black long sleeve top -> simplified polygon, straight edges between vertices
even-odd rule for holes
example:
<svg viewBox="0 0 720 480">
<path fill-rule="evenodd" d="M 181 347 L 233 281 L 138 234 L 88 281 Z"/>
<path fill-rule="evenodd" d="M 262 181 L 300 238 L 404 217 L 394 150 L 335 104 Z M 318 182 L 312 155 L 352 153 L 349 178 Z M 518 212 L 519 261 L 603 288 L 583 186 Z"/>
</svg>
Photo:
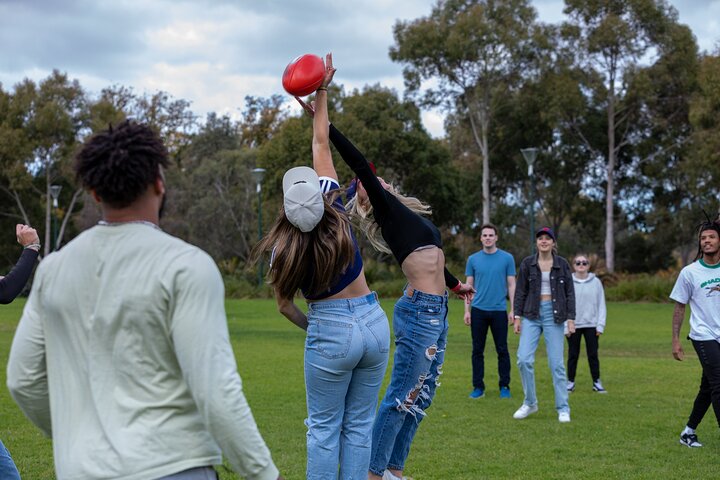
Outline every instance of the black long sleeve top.
<svg viewBox="0 0 720 480">
<path fill-rule="evenodd" d="M 421 247 L 432 245 L 442 249 L 442 243 L 440 233 L 436 226 L 428 219 L 412 211 L 407 207 L 393 194 L 385 190 L 373 172 L 364 156 L 335 126 L 330 124 L 330 139 L 344 160 L 357 176 L 364 186 L 373 209 L 375 220 L 379 226 L 383 237 L 391 251 L 400 265 L 409 254 Z M 446 286 L 452 289 L 461 282 L 445 268 L 444 273 Z"/>
<path fill-rule="evenodd" d="M 39 252 L 29 248 L 25 248 L 22 253 L 18 261 L 11 271 L 4 278 L 0 279 L 0 304 L 8 304 L 13 301 L 22 290 L 31 275 L 36 260 L 38 256 Z"/>
</svg>

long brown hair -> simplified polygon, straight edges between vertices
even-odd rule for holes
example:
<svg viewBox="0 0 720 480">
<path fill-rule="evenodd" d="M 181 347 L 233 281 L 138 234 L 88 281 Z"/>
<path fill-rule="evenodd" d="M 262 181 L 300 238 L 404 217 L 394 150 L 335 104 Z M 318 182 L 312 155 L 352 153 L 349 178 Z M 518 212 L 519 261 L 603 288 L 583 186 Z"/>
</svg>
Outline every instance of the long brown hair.
<svg viewBox="0 0 720 480">
<path fill-rule="evenodd" d="M 338 211 L 331 206 L 332 199 L 326 197 L 323 218 L 311 232 L 303 232 L 289 222 L 282 207 L 271 229 L 253 249 L 252 260 L 256 262 L 262 253 L 274 251 L 268 275 L 268 283 L 273 286 L 279 298 L 293 298 L 300 287 L 307 288 L 306 293 L 310 296 L 315 296 L 329 289 L 339 277 L 354 261 L 355 248 L 350 229 L 350 223 L 346 214 Z"/>
</svg>

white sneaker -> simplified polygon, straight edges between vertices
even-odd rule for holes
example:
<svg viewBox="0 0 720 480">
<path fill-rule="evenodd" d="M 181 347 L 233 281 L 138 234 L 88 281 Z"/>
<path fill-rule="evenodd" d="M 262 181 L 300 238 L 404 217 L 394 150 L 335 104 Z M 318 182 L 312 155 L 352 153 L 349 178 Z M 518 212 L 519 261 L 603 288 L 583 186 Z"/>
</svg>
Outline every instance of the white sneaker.
<svg viewBox="0 0 720 480">
<path fill-rule="evenodd" d="M 558 419 L 560 423 L 569 423 L 571 420 L 569 412 L 560 412 L 558 415 Z"/>
<path fill-rule="evenodd" d="M 538 405 L 530 406 L 524 404 L 513 414 L 513 418 L 518 419 L 523 419 L 534 413 L 538 411 Z"/>
<path fill-rule="evenodd" d="M 573 392 L 575 388 L 575 382 L 573 381 L 568 381 L 567 384 L 567 391 L 569 392 Z"/>
<path fill-rule="evenodd" d="M 593 383 L 593 390 L 599 393 L 606 394 L 607 392 L 603 387 L 601 382 L 599 379 Z"/>
</svg>

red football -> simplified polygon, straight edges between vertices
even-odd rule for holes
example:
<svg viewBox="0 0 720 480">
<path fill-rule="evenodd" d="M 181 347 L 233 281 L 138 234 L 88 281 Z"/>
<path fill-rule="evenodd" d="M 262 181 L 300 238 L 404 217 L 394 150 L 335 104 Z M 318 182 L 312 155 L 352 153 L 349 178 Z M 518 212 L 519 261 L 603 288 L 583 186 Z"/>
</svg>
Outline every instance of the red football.
<svg viewBox="0 0 720 480">
<path fill-rule="evenodd" d="M 316 91 L 321 84 L 323 79 L 325 70 L 323 60 L 318 56 L 311 54 L 306 54 L 298 57 L 289 63 L 284 72 L 282 78 L 283 87 L 290 95 L 297 96 L 306 96 Z"/>
</svg>

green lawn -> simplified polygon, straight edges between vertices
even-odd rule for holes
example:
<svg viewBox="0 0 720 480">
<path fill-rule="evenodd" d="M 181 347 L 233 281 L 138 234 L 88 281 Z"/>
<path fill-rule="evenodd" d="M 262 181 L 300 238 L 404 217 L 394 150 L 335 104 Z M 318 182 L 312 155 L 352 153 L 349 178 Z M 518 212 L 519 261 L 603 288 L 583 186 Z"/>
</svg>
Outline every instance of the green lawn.
<svg viewBox="0 0 720 480">
<path fill-rule="evenodd" d="M 498 399 L 496 361 L 490 340 L 487 350 L 486 398 L 470 400 L 470 331 L 462 324 L 462 304 L 455 300 L 451 305 L 451 327 L 441 387 L 417 435 L 405 471 L 416 480 L 505 478 L 512 479 L 627 479 L 718 478 L 720 470 L 720 434 L 711 409 L 697 433 L 706 447 L 691 450 L 678 444 L 678 435 L 687 419 L 700 377 L 700 368 L 690 342 L 685 342 L 686 362 L 675 362 L 670 355 L 671 305 L 609 303 L 607 333 L 601 338 L 600 353 L 602 378 L 609 395 L 593 394 L 586 358 L 580 358 L 575 392 L 571 396 L 572 424 L 560 424 L 555 413 L 551 381 L 542 342 L 538 350 L 536 370 L 540 412 L 520 422 L 511 417 L 522 401 L 522 388 L 513 360 L 511 401 Z M 303 333 L 278 314 L 271 300 L 234 300 L 227 303 L 230 331 L 247 397 L 275 461 L 287 480 L 304 478 L 305 452 L 305 400 L 303 378 Z M 51 444 L 27 421 L 9 397 L 6 388 L 0 388 L 0 436 L 11 451 L 24 479 L 53 479 Z M 0 380 L 5 383 L 5 365 L 11 340 L 23 301 L 0 308 Z M 517 337 L 510 334 L 511 353 L 516 353 Z M 386 311 L 392 313 L 393 299 L 382 301 Z M 238 478 L 228 471 L 220 472 L 223 479 Z"/>
</svg>

